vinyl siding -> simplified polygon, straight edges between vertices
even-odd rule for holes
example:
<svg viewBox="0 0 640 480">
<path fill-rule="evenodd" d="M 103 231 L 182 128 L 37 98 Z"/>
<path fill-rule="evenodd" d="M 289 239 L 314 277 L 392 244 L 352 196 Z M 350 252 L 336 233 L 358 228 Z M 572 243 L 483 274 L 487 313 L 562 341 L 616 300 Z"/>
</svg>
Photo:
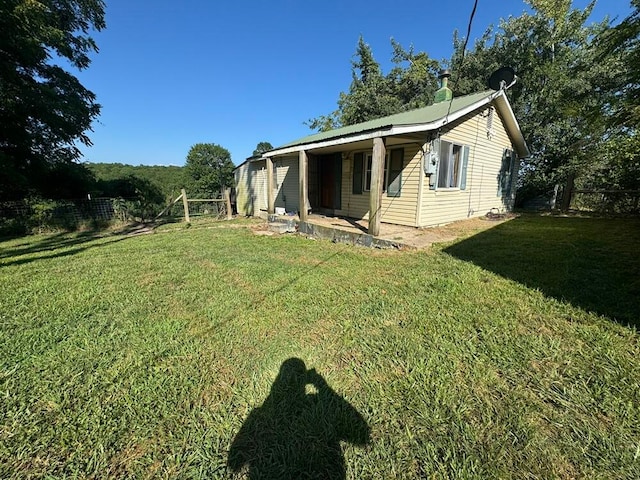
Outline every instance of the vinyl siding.
<svg viewBox="0 0 640 480">
<path fill-rule="evenodd" d="M 262 160 L 247 163 L 237 168 L 234 173 L 236 184 L 237 209 L 240 215 L 257 216 L 268 210 L 266 162 Z M 277 188 L 274 192 L 275 206 L 285 208 L 286 212 L 298 211 L 298 185 L 299 181 L 298 174 L 298 157 L 279 158 L 274 161 L 274 174 Z"/>
<path fill-rule="evenodd" d="M 420 178 L 421 160 L 421 144 L 411 144 L 395 145 L 387 147 L 387 151 L 403 147 L 404 153 L 400 195 L 396 197 L 390 197 L 383 193 L 381 222 L 412 226 L 416 226 L 417 203 Z M 364 190 L 362 194 L 353 194 L 352 190 L 353 174 L 353 161 L 356 151 L 352 151 L 343 156 L 342 189 L 342 209 L 335 214 L 361 219 L 368 218 L 370 193 Z"/>
<path fill-rule="evenodd" d="M 236 199 L 238 215 L 249 216 L 253 215 L 253 202 L 250 181 L 250 163 L 246 163 L 235 169 L 234 176 L 236 188 Z"/>
<path fill-rule="evenodd" d="M 400 196 L 390 197 L 383 193 L 381 222 L 420 227 L 433 226 L 471 217 L 481 216 L 495 208 L 502 212 L 513 209 L 514 194 L 498 196 L 498 182 L 504 150 L 513 148 L 500 116 L 494 110 L 492 134 L 489 139 L 487 132 L 487 108 L 480 112 L 469 115 L 442 132 L 442 139 L 461 145 L 470 146 L 465 190 L 455 189 L 444 189 L 430 190 L 428 179 L 422 170 L 423 151 L 427 151 L 429 144 L 411 143 L 387 146 L 388 151 L 398 148 L 404 148 L 403 165 Z M 238 212 L 250 215 L 259 215 L 267 209 L 265 161 L 254 161 L 236 170 Z M 371 150 L 349 150 L 345 149 L 342 154 L 341 209 L 335 210 L 334 214 L 360 219 L 369 217 L 369 192 L 354 194 L 352 190 L 354 154 L 361 151 L 368 154 Z M 274 204 L 289 211 L 299 211 L 299 178 L 297 157 L 274 158 L 274 173 L 277 185 Z M 309 171 L 310 194 L 317 177 L 313 162 L 310 158 Z M 516 162 L 512 191 L 515 192 L 519 162 Z M 252 199 L 252 211 L 244 206 L 248 198 Z M 249 188 L 243 189 L 243 182 Z"/>
<path fill-rule="evenodd" d="M 253 200 L 253 215 L 257 216 L 260 215 L 261 211 L 266 212 L 267 208 L 267 197 L 266 185 L 267 181 L 266 168 L 266 162 L 262 159 L 261 161 L 250 162 L 250 188 Z"/>
<path fill-rule="evenodd" d="M 493 114 L 493 134 L 488 139 L 487 128 L 487 108 L 483 111 L 466 117 L 451 129 L 442 133 L 443 140 L 470 147 L 466 189 L 444 189 L 430 190 L 427 176 L 422 175 L 423 186 L 421 208 L 419 214 L 419 226 L 434 226 L 462 219 L 481 216 L 495 208 L 502 212 L 513 209 L 513 197 L 498 196 L 498 180 L 502 163 L 502 156 L 505 149 L 512 149 L 511 141 L 497 112 Z M 515 185 L 517 178 L 518 163 L 516 164 L 515 173 L 511 178 Z"/>
<path fill-rule="evenodd" d="M 277 189 L 275 197 L 275 207 L 285 208 L 286 212 L 297 212 L 299 208 L 299 162 L 298 157 L 281 158 L 274 161 L 274 173 L 276 177 Z"/>
</svg>

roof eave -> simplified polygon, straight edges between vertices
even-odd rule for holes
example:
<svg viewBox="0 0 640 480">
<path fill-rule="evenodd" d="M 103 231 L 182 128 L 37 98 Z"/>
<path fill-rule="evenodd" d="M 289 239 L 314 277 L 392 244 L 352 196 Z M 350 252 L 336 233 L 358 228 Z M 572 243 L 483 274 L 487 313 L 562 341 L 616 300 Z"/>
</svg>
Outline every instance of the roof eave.
<svg viewBox="0 0 640 480">
<path fill-rule="evenodd" d="M 238 169 L 248 163 L 254 162 L 260 160 L 264 158 L 262 155 L 254 155 L 252 156 L 247 158 L 240 164 L 234 167 L 233 171 L 237 170 Z"/>
<path fill-rule="evenodd" d="M 315 142 L 305 142 L 276 149 L 263 153 L 263 157 L 274 157 L 298 152 L 302 150 L 311 150 L 336 146 L 382 137 L 432 131 L 438 129 L 463 117 L 468 114 L 493 102 L 503 118 L 508 133 L 520 158 L 525 158 L 531 155 L 514 113 L 507 98 L 504 90 L 499 90 L 466 107 L 460 109 L 436 120 L 431 122 L 412 124 L 388 125 L 365 131 L 349 134 L 339 135 L 335 137 Z"/>
<path fill-rule="evenodd" d="M 498 109 L 501 115 L 508 133 L 518 154 L 519 158 L 526 158 L 530 156 L 530 151 L 527 145 L 517 120 L 510 104 L 503 90 L 496 92 L 495 99 L 496 108 Z"/>
<path fill-rule="evenodd" d="M 451 123 L 473 111 L 491 102 L 495 94 L 491 94 L 477 102 L 453 112 L 449 115 L 431 122 L 414 124 L 389 125 L 370 130 L 346 135 L 342 135 L 332 138 L 316 142 L 312 142 L 302 143 L 272 150 L 263 154 L 266 157 L 273 157 L 298 152 L 302 150 L 310 150 L 335 146 L 381 137 L 406 134 L 432 131 L 442 127 L 447 124 Z"/>
</svg>

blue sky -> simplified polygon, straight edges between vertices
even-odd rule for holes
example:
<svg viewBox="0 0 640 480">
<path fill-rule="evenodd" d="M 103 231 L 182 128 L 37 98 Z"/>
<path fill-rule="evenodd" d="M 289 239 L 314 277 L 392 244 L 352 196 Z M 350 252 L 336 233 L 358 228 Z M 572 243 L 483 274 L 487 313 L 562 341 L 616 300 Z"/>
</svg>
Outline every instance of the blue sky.
<svg viewBox="0 0 640 480">
<path fill-rule="evenodd" d="M 155 165 L 183 165 L 189 149 L 194 143 L 217 143 L 231 151 L 233 163 L 239 164 L 250 155 L 258 142 L 267 141 L 277 146 L 311 133 L 304 121 L 335 109 L 339 92 L 348 90 L 351 79 L 350 62 L 361 33 L 386 73 L 390 67 L 391 36 L 407 48 L 410 44 L 437 59 L 449 58 L 452 48 L 452 33 L 456 28 L 464 35 L 474 0 L 417 1 L 331 0 L 212 1 L 208 0 L 107 0 L 107 28 L 94 36 L 100 48 L 89 68 L 77 74 L 81 82 L 98 96 L 103 111 L 90 136 L 94 145 L 83 149 L 84 161 Z M 510 15 L 517 16 L 528 8 L 522 0 L 480 0 L 473 25 L 471 42 L 489 26 Z M 592 21 L 600 20 L 606 15 L 622 18 L 630 12 L 629 0 L 598 0 Z M 574 6 L 583 8 L 587 0 L 574 0 Z"/>
</svg>

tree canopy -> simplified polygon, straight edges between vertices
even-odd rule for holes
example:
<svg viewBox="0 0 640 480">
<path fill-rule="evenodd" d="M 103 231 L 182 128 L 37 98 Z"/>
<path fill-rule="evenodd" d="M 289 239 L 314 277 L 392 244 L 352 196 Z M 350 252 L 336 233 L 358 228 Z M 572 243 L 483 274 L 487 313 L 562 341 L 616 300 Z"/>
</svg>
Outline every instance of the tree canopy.
<svg viewBox="0 0 640 480">
<path fill-rule="evenodd" d="M 136 166 L 117 163 L 88 163 L 84 164 L 72 164 L 84 167 L 95 177 L 96 183 L 90 190 L 92 195 L 99 196 L 132 198 L 136 196 L 131 194 L 136 188 L 136 184 L 142 184 L 137 181 L 131 181 L 132 177 L 151 184 L 157 189 L 164 203 L 171 198 L 176 198 L 182 188 L 186 188 L 188 192 L 192 190 L 190 183 L 192 178 L 187 174 L 186 168 L 177 166 L 141 165 Z M 80 196 L 67 198 L 79 198 Z M 158 196 L 154 194 L 154 198 Z"/>
<path fill-rule="evenodd" d="M 610 102 L 616 91 L 615 79 L 621 70 L 619 59 L 611 56 L 600 62 L 596 60 L 594 41 L 609 28 L 608 21 L 587 25 L 593 4 L 585 9 L 571 9 L 571 1 L 553 2 L 542 0 L 530 0 L 535 11 L 502 21 L 497 29 L 489 28 L 475 44 L 473 50 L 466 52 L 462 63 L 462 41 L 456 36 L 454 40 L 454 52 L 451 62 L 455 70 L 454 87 L 458 95 L 486 89 L 486 80 L 492 71 L 504 64 L 514 68 L 520 80 L 507 92 L 532 154 L 524 166 L 522 181 L 533 194 L 547 190 L 555 183 L 564 181 L 569 174 L 574 174 L 577 166 L 592 157 L 596 145 L 605 139 L 605 127 L 601 116 L 594 116 L 589 112 Z"/>
<path fill-rule="evenodd" d="M 224 188 L 232 186 L 233 182 L 233 173 L 234 165 L 232 162 L 230 152 L 218 144 L 206 143 L 199 143 L 192 146 L 188 153 L 186 160 L 186 170 L 192 180 L 193 193 L 198 196 L 213 198 L 222 192 Z"/>
<path fill-rule="evenodd" d="M 351 65 L 352 81 L 348 92 L 340 92 L 338 102 L 338 109 L 327 115 L 322 115 L 305 122 L 312 129 L 322 131 L 358 123 L 407 110 L 428 105 L 433 102 L 433 95 L 437 88 L 437 74 L 440 63 L 432 59 L 424 52 L 415 52 L 412 45 L 407 51 L 395 40 L 391 39 L 393 51 L 392 62 L 394 66 L 388 74 L 384 75 L 379 64 L 375 59 L 370 47 L 360 35 Z"/>
<path fill-rule="evenodd" d="M 100 111 L 95 95 L 81 85 L 77 78 L 55 62 L 61 58 L 74 68 L 83 69 L 90 65 L 90 54 L 99 51 L 90 33 L 105 28 L 104 2 L 100 0 L 65 0 L 47 1 L 5 0 L 0 3 L 0 136 L 0 196 L 6 198 L 24 195 L 28 191 L 40 191 L 48 181 L 48 172 L 58 164 L 72 162 L 81 156 L 77 144 L 91 144 L 87 132 Z"/>
<path fill-rule="evenodd" d="M 271 150 L 274 148 L 271 143 L 263 141 L 259 142 L 254 150 L 252 155 L 254 156 L 259 155 L 266 152 Z"/>
</svg>

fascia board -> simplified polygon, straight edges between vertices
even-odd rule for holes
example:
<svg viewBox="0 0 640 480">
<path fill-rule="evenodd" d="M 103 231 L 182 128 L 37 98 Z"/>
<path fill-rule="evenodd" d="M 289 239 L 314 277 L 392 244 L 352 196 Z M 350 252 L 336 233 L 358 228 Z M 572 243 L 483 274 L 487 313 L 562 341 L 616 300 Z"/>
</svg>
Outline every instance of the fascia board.
<svg viewBox="0 0 640 480">
<path fill-rule="evenodd" d="M 455 121 L 460 118 L 489 103 L 495 98 L 496 94 L 492 94 L 479 101 L 455 112 L 444 118 L 441 118 L 433 122 L 426 123 L 394 126 L 392 125 L 381 127 L 375 130 L 332 139 L 287 147 L 264 153 L 263 156 L 268 157 L 273 157 L 298 152 L 302 150 L 311 150 L 347 144 L 382 137 L 430 131 L 435 130 Z M 503 92 L 495 92 L 499 94 Z"/>
</svg>

